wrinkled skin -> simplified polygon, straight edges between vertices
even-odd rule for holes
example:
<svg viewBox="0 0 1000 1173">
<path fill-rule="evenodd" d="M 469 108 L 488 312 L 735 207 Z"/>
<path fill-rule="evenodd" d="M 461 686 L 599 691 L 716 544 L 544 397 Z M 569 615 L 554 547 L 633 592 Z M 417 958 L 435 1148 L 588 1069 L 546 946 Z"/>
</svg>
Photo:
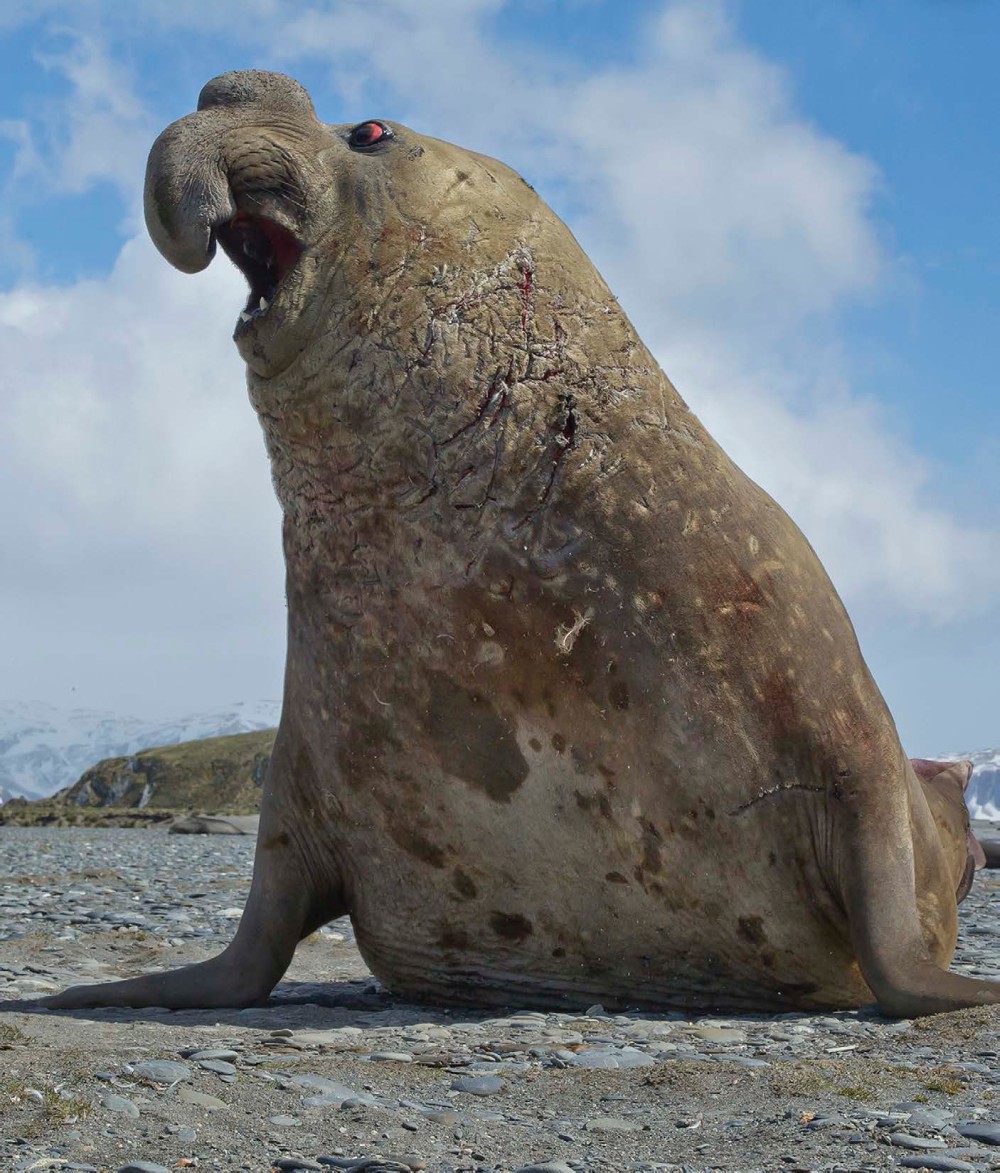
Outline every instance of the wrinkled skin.
<svg viewBox="0 0 1000 1173">
<path fill-rule="evenodd" d="M 234 941 L 220 957 L 176 972 L 67 991 L 48 1005 L 242 1006 L 264 999 L 288 965 L 297 941 L 327 920 L 349 912 L 370 969 L 399 995 L 447 1003 L 755 1010 L 852 1007 L 875 999 L 888 1014 L 914 1015 L 997 1001 L 1000 986 L 947 972 L 956 937 L 956 905 L 975 864 L 963 795 L 968 763 L 908 763 L 840 600 L 807 542 L 780 508 L 721 452 L 661 372 L 572 236 L 520 177 L 500 163 L 397 126 L 368 149 L 351 147 L 351 128 L 320 124 L 303 89 L 277 74 L 229 73 L 205 86 L 197 113 L 172 125 L 153 146 L 147 180 L 147 218 L 155 244 L 181 270 L 203 269 L 218 242 L 249 274 L 252 309 L 264 294 L 269 307 L 236 327 L 283 514 L 289 620 L 284 709 L 265 789 L 251 897 Z"/>
</svg>

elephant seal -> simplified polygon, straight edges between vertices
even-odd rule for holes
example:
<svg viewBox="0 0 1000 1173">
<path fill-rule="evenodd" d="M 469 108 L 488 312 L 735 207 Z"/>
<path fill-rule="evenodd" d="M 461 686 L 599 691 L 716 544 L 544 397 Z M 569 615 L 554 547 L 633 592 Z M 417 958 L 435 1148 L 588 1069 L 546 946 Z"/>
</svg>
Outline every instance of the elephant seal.
<svg viewBox="0 0 1000 1173">
<path fill-rule="evenodd" d="M 150 152 L 146 217 L 156 247 L 182 271 L 204 269 L 218 244 L 247 276 L 251 294 L 235 330 L 282 508 L 288 608 L 288 649 L 283 712 L 265 786 L 252 887 L 235 939 L 219 957 L 174 972 L 67 991 L 47 1005 L 244 1006 L 267 998 L 305 934 L 348 913 L 370 970 L 400 996 L 449 1004 L 776 1010 L 879 1004 L 888 1014 L 915 1015 L 998 1001 L 1000 986 L 947 972 L 956 937 L 956 901 L 970 877 L 961 764 L 922 773 L 909 764 L 841 602 L 807 541 L 780 508 L 724 455 L 666 379 L 569 231 L 519 175 L 496 161 L 381 120 L 337 127 L 318 122 L 306 91 L 282 75 L 237 71 L 207 83 L 194 113 L 168 127 Z"/>
</svg>

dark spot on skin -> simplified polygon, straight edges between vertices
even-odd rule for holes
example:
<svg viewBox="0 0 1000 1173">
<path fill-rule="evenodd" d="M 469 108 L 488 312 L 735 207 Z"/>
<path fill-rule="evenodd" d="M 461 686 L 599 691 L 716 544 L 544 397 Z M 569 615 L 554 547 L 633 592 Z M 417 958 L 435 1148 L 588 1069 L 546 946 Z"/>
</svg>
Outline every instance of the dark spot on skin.
<svg viewBox="0 0 1000 1173">
<path fill-rule="evenodd" d="M 826 752 L 810 731 L 809 722 L 803 719 L 803 701 L 793 681 L 784 673 L 774 670 L 762 684 L 763 704 L 762 716 L 781 764 L 777 780 L 781 785 L 807 789 L 824 790 L 822 780 L 830 779 L 829 797 L 840 799 L 845 795 L 844 782 L 836 776 L 838 768 L 844 765 L 836 757 Z M 865 729 L 852 726 L 851 732 L 856 735 L 859 748 L 866 741 Z M 818 787 L 813 780 L 820 780 Z"/>
<path fill-rule="evenodd" d="M 712 921 L 716 921 L 720 918 L 722 910 L 718 903 L 710 901 L 705 904 L 703 911 L 705 918 Z"/>
<path fill-rule="evenodd" d="M 739 917 L 738 924 L 738 933 L 745 940 L 754 945 L 760 946 L 768 942 L 763 926 L 763 919 L 759 916 Z"/>
<path fill-rule="evenodd" d="M 598 771 L 599 771 L 611 787 L 614 789 L 612 780 L 615 776 L 615 771 L 611 769 L 602 763 L 597 764 Z"/>
<path fill-rule="evenodd" d="M 598 805 L 602 816 L 605 818 L 610 820 L 612 817 L 612 809 L 610 801 L 604 793 L 598 796 Z"/>
<path fill-rule="evenodd" d="M 566 956 L 566 952 L 565 948 L 561 947 L 555 947 L 551 952 L 551 956 L 555 958 L 562 958 Z"/>
<path fill-rule="evenodd" d="M 560 753 L 564 752 L 567 744 L 565 738 L 560 733 L 554 733 L 551 738 L 551 744 L 556 751 Z"/>
<path fill-rule="evenodd" d="M 529 741 L 529 745 L 532 750 L 536 752 L 540 752 L 542 748 L 542 743 L 538 738 L 532 737 Z"/>
<path fill-rule="evenodd" d="M 760 960 L 763 966 L 769 969 L 773 968 L 776 960 L 775 954 L 770 949 L 763 949 L 760 954 Z"/>
<path fill-rule="evenodd" d="M 529 768 L 517 743 L 511 726 L 480 693 L 467 691 L 441 673 L 431 672 L 430 677 L 430 693 L 427 718 L 427 730 L 444 769 L 498 802 L 507 802 L 528 776 Z"/>
<path fill-rule="evenodd" d="M 490 914 L 489 923 L 494 932 L 503 939 L 513 941 L 522 941 L 533 933 L 533 925 L 528 919 L 518 914 L 509 914 L 495 911 Z"/>
<path fill-rule="evenodd" d="M 268 850 L 286 847 L 290 842 L 289 834 L 285 831 L 281 831 L 267 839 L 262 845 L 262 850 Z"/>
<path fill-rule="evenodd" d="M 617 681 L 611 685 L 609 692 L 609 697 L 611 705 L 617 710 L 622 711 L 629 709 L 629 695 L 627 687 L 623 681 Z"/>
<path fill-rule="evenodd" d="M 441 869 L 446 866 L 445 853 L 441 848 L 434 844 L 416 829 L 408 825 L 401 825 L 390 822 L 388 826 L 389 833 L 397 845 L 409 854 L 435 868 Z"/>
<path fill-rule="evenodd" d="M 469 945 L 469 939 L 467 934 L 464 930 L 450 926 L 445 926 L 438 937 L 438 943 L 441 948 L 448 950 L 466 950 Z"/>
<path fill-rule="evenodd" d="M 456 181 L 460 183 L 467 181 L 471 178 L 468 173 L 462 170 L 457 170 L 455 173 L 455 177 Z"/>
<path fill-rule="evenodd" d="M 380 772 L 382 755 L 397 750 L 398 740 L 396 731 L 385 718 L 378 716 L 368 719 L 361 719 L 350 725 L 346 737 L 339 747 L 337 754 L 341 775 L 352 790 L 365 788 L 366 779 Z"/>
<path fill-rule="evenodd" d="M 768 860 L 771 866 L 776 866 L 778 859 L 777 854 L 773 850 L 769 852 Z"/>
<path fill-rule="evenodd" d="M 577 805 L 581 810 L 588 811 L 593 807 L 595 801 L 593 797 L 585 794 L 577 790 L 574 795 Z"/>
<path fill-rule="evenodd" d="M 659 873 L 662 869 L 662 858 L 660 850 L 661 835 L 652 823 L 647 822 L 644 826 L 642 842 L 643 852 L 642 866 L 645 871 Z"/>
<path fill-rule="evenodd" d="M 618 884 L 627 884 L 628 882 L 627 878 L 617 871 L 613 871 L 606 873 L 605 878 L 607 882 Z"/>
<path fill-rule="evenodd" d="M 469 900 L 474 899 L 478 893 L 476 886 L 469 876 L 461 868 L 455 868 L 453 875 L 453 884 L 456 890 L 464 899 Z"/>
<path fill-rule="evenodd" d="M 705 812 L 706 816 L 710 821 L 715 820 L 716 816 L 713 808 L 709 807 L 706 807 Z"/>
</svg>

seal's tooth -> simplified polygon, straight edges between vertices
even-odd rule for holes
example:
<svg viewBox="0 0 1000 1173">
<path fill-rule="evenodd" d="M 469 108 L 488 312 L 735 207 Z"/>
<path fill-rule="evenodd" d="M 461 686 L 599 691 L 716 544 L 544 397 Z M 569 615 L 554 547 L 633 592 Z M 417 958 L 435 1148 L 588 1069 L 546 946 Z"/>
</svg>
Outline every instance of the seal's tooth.
<svg viewBox="0 0 1000 1173">
<path fill-rule="evenodd" d="M 269 307 L 269 303 L 266 298 L 262 296 L 259 302 L 259 308 L 261 312 L 266 311 Z"/>
<path fill-rule="evenodd" d="M 244 310 L 240 314 L 240 320 L 245 323 L 251 320 L 252 314 Z"/>
</svg>

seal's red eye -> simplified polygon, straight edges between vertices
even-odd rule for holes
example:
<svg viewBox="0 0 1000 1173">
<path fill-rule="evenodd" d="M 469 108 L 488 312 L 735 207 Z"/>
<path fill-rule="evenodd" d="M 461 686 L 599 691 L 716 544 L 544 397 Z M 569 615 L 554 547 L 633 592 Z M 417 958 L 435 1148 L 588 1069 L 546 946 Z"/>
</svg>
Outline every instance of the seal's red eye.
<svg viewBox="0 0 1000 1173">
<path fill-rule="evenodd" d="M 388 127 L 381 123 L 373 120 L 355 126 L 350 133 L 349 144 L 353 149 L 362 149 L 371 147 L 392 136 L 391 132 Z"/>
</svg>

